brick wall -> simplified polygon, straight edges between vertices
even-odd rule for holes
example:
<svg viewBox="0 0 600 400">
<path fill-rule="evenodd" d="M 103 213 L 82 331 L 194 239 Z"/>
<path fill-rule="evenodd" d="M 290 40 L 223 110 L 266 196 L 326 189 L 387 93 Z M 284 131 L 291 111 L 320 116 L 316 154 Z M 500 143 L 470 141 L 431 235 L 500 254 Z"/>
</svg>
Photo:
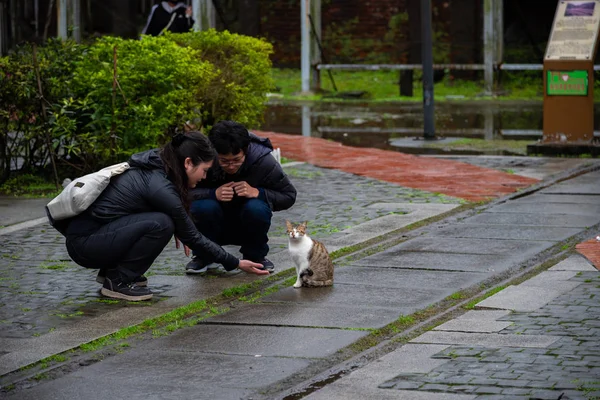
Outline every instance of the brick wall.
<svg viewBox="0 0 600 400">
<path fill-rule="evenodd" d="M 392 32 L 389 27 L 390 20 L 397 14 L 407 12 L 407 0 L 322 0 L 322 31 L 325 56 L 328 63 L 364 63 L 407 62 L 409 43 L 408 22 L 404 23 L 399 30 Z M 260 34 L 270 40 L 274 45 L 273 61 L 276 66 L 285 67 L 299 67 L 301 50 L 300 1 L 296 0 L 261 0 L 260 5 L 261 22 L 260 27 Z M 433 0 L 432 5 L 435 10 L 433 17 L 434 30 L 436 29 L 448 32 L 450 0 Z M 448 34 L 444 40 L 450 40 Z"/>
</svg>

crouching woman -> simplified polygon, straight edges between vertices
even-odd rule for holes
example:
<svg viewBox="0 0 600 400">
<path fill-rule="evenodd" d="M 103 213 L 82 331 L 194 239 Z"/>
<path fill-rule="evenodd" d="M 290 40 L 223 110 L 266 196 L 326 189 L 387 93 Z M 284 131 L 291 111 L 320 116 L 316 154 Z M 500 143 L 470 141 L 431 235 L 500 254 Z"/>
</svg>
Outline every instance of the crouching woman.
<svg viewBox="0 0 600 400">
<path fill-rule="evenodd" d="M 135 301 L 151 299 L 152 295 L 144 275 L 174 235 L 188 248 L 221 264 L 228 270 L 238 268 L 246 272 L 262 275 L 269 272 L 258 269 L 263 265 L 246 260 L 240 260 L 201 234 L 189 216 L 188 190 L 204 179 L 216 156 L 216 152 L 205 135 L 199 132 L 189 132 L 177 135 L 161 149 L 155 149 L 133 155 L 129 161 L 130 168 L 122 174 L 112 178 L 110 183 L 100 196 L 87 210 L 70 221 L 65 233 L 67 250 L 73 261 L 84 267 L 99 270 L 97 280 L 103 284 L 101 292 L 104 296 Z"/>
</svg>

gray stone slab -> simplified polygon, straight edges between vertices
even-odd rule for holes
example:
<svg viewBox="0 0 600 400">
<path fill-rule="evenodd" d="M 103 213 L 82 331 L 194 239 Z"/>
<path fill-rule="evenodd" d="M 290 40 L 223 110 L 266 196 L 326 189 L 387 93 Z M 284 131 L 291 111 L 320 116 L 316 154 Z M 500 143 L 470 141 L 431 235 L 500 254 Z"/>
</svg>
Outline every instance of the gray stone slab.
<svg viewBox="0 0 600 400">
<path fill-rule="evenodd" d="M 429 287 L 454 289 L 459 288 L 466 287 L 487 277 L 487 273 L 462 272 L 456 271 L 436 271 L 370 267 L 360 267 L 349 266 L 335 269 L 335 282 L 343 284 L 358 284 L 367 283 L 371 286 L 398 288 L 411 288 L 415 287 L 424 288 Z"/>
<path fill-rule="evenodd" d="M 416 251 L 446 253 L 481 254 L 520 254 L 524 260 L 556 244 L 550 241 L 529 242 L 514 240 L 502 240 L 471 238 L 419 237 L 407 241 L 389 249 L 387 251 L 392 252 L 397 251 L 397 255 L 404 251 Z"/>
<path fill-rule="evenodd" d="M 558 286 L 562 286 L 566 283 L 563 281 L 568 281 L 575 276 L 576 276 L 577 272 L 573 271 L 544 271 L 539 274 L 531 278 L 526 281 L 518 285 L 521 287 L 528 286 L 532 286 L 545 288 L 552 289 Z"/>
<path fill-rule="evenodd" d="M 364 258 L 352 264 L 354 265 L 387 268 L 421 269 L 488 273 L 506 269 L 522 258 L 505 256 L 480 254 L 470 254 L 415 252 L 408 252 L 394 248 L 378 254 Z"/>
<path fill-rule="evenodd" d="M 15 224 L 39 218 L 45 217 L 46 214 L 44 208 L 50 200 L 45 198 L 35 198 L 31 199 L 8 196 L 0 196 L 0 227 L 6 227 Z"/>
<path fill-rule="evenodd" d="M 472 225 L 478 224 L 481 225 L 501 225 L 524 226 L 550 226 L 569 227 L 584 228 L 594 225 L 600 221 L 600 216 L 595 218 L 588 215 L 542 214 L 527 214 L 509 213 L 485 212 L 462 220 L 461 223 Z"/>
<path fill-rule="evenodd" d="M 527 312 L 536 310 L 542 307 L 560 295 L 571 290 L 580 284 L 580 282 L 564 281 L 552 288 L 529 286 L 510 286 L 488 298 L 480 302 L 475 306 L 478 308 L 489 308 L 502 309 Z"/>
<path fill-rule="evenodd" d="M 18 369 L 28 365 L 36 362 L 42 359 L 53 355 L 59 353 L 54 351 L 48 352 L 39 352 L 41 351 L 31 352 L 20 351 L 18 352 L 11 352 L 7 354 L 0 356 L 0 376 L 14 371 Z"/>
<path fill-rule="evenodd" d="M 201 387 L 190 385 L 179 385 L 166 382 L 155 383 L 149 380 L 140 383 L 143 389 L 135 385 L 122 386 L 119 380 L 112 380 L 106 379 L 101 376 L 95 377 L 78 378 L 67 376 L 56 380 L 47 382 L 7 397 L 7 399 L 22 400 L 64 400 L 75 399 L 98 400 L 122 399 L 133 400 L 145 400 L 158 399 L 163 400 L 206 399 L 240 399 L 249 397 L 254 390 L 217 387 L 208 383 Z"/>
<path fill-rule="evenodd" d="M 517 213 L 522 214 L 553 214 L 580 215 L 596 217 L 600 214 L 600 204 L 574 204 L 554 203 L 536 204 L 538 203 L 521 202 L 514 200 L 502 204 L 496 205 L 488 209 L 487 212 Z"/>
<path fill-rule="evenodd" d="M 561 338 L 557 336 L 535 335 L 497 334 L 453 332 L 434 331 L 430 331 L 412 340 L 411 343 L 420 343 L 473 346 L 496 347 L 510 347 L 533 348 L 546 348 Z"/>
<path fill-rule="evenodd" d="M 593 195 L 600 195 L 600 188 L 597 183 L 584 183 L 580 184 L 574 183 L 561 183 L 542 190 L 541 193 L 552 193 L 556 194 L 559 193 L 570 194 Z"/>
<path fill-rule="evenodd" d="M 438 326 L 433 330 L 440 331 L 471 332 L 490 333 L 495 333 L 499 332 L 512 324 L 511 322 L 501 321 L 493 321 L 485 320 L 481 321 L 476 319 L 455 319 Z"/>
<path fill-rule="evenodd" d="M 421 344 L 407 343 L 401 347 L 379 358 L 365 366 L 352 372 L 338 382 L 343 383 L 348 381 L 362 384 L 362 385 L 375 387 L 384 382 L 397 376 L 402 373 L 427 373 L 447 362 L 447 358 L 430 358 L 434 355 L 446 349 L 449 345 L 429 344 Z"/>
<path fill-rule="evenodd" d="M 356 227 L 351 228 L 347 231 L 342 231 L 340 237 L 323 241 L 328 247 L 333 246 L 336 248 L 357 244 L 385 234 L 398 229 L 411 223 L 424 219 L 417 214 L 401 215 L 392 214 L 384 216 L 361 224 Z"/>
<path fill-rule="evenodd" d="M 471 310 L 456 318 L 457 319 L 474 320 L 472 319 L 483 321 L 495 321 L 508 315 L 512 312 L 508 310 Z"/>
<path fill-rule="evenodd" d="M 348 345 L 369 333 L 364 331 L 353 331 L 349 330 L 290 327 L 221 325 L 201 324 L 190 328 L 174 332 L 170 335 L 152 342 L 146 348 L 150 349 L 179 351 L 202 352 L 267 356 L 304 357 L 323 358 Z"/>
<path fill-rule="evenodd" d="M 519 199 L 520 202 L 532 202 L 540 204 L 543 203 L 560 203 L 583 204 L 596 204 L 596 205 L 600 203 L 600 195 L 586 195 L 551 193 L 542 191 L 535 194 L 520 198 Z"/>
<path fill-rule="evenodd" d="M 381 389 L 377 386 L 388 380 L 395 378 L 398 374 L 407 373 L 426 373 L 448 362 L 448 359 L 436 358 L 430 358 L 434 355 L 446 349 L 447 345 L 413 344 L 409 343 L 383 356 L 363 367 L 352 372 L 348 375 L 305 398 L 310 399 L 436 399 L 466 399 L 473 398 L 468 396 L 450 397 L 443 397 L 447 394 L 426 392 L 413 392 Z"/>
<path fill-rule="evenodd" d="M 289 287 L 261 299 L 261 302 L 270 303 L 276 302 L 316 304 L 323 306 L 344 305 L 351 303 L 359 304 L 363 307 L 395 308 L 399 314 L 407 315 L 414 312 L 451 294 L 454 291 L 447 289 L 425 288 L 413 288 L 402 290 L 395 288 L 379 288 L 375 286 L 339 284 L 335 283 L 333 287 L 323 288 L 306 288 L 296 289 Z"/>
<path fill-rule="evenodd" d="M 223 322 L 228 323 L 266 325 L 347 328 L 380 328 L 396 320 L 400 315 L 398 310 L 394 308 L 375 308 L 361 307 L 359 303 L 351 302 L 346 305 L 337 304 L 333 306 L 325 307 L 318 304 L 288 304 L 258 303 L 236 309 L 221 315 L 210 318 L 207 322 L 216 323 Z"/>
<path fill-rule="evenodd" d="M 477 398 L 473 395 L 465 395 L 437 392 L 405 390 L 384 389 L 368 387 L 363 387 L 357 384 L 348 383 L 342 384 L 334 383 L 304 398 L 308 400 L 363 400 L 367 399 L 388 400 L 469 400 Z"/>
<path fill-rule="evenodd" d="M 536 226 L 520 226 L 498 225 L 492 225 L 486 226 L 476 225 L 460 224 L 433 231 L 431 235 L 441 236 L 475 238 L 498 239 L 537 241 L 560 241 L 568 238 L 582 231 L 578 228 Z"/>
<path fill-rule="evenodd" d="M 402 203 L 380 202 L 379 202 L 368 205 L 367 208 L 374 208 L 389 211 L 394 211 L 412 213 L 421 215 L 424 217 L 429 217 L 437 215 L 441 213 L 448 212 L 460 206 L 457 204 L 433 203 Z"/>
<path fill-rule="evenodd" d="M 215 399 L 228 398 L 237 399 L 261 387 L 266 386 L 291 375 L 309 365 L 310 360 L 276 357 L 235 356 L 170 350 L 172 351 L 129 351 L 78 370 L 71 374 L 53 381 L 41 384 L 14 397 L 21 399 L 96 399 L 100 400 L 113 399 L 164 399 Z M 119 389 L 114 391 L 106 386 Z M 154 387 L 158 392 L 151 391 Z M 170 395 L 170 389 L 175 394 Z"/>
<path fill-rule="evenodd" d="M 422 220 L 428 218 L 450 211 L 460 205 L 456 204 L 432 203 L 373 203 L 366 207 L 393 212 L 404 212 L 407 214 L 398 214 L 386 215 L 357 225 L 342 231 L 341 236 L 328 240 L 324 240 L 325 244 L 333 249 L 337 249 L 341 247 L 354 245 L 388 233 Z"/>
<path fill-rule="evenodd" d="M 552 271 L 558 271 L 562 270 L 567 271 L 598 271 L 585 257 L 575 254 L 563 260 L 557 264 L 547 270 Z"/>
</svg>

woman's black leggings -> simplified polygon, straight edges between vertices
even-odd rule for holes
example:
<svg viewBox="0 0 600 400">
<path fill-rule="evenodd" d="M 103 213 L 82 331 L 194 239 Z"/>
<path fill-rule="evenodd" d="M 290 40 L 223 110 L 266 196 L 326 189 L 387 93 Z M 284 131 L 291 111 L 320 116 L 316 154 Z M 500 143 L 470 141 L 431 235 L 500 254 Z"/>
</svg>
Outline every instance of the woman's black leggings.
<svg viewBox="0 0 600 400">
<path fill-rule="evenodd" d="M 86 268 L 103 269 L 109 279 L 129 283 L 146 272 L 168 243 L 174 234 L 174 221 L 166 214 L 155 212 L 149 212 L 124 216 L 103 226 L 92 220 L 84 218 L 71 222 L 77 224 L 76 229 L 68 229 L 72 232 L 93 230 L 92 233 L 80 234 L 74 233 L 68 234 L 66 244 L 69 255 L 78 264 Z"/>
</svg>

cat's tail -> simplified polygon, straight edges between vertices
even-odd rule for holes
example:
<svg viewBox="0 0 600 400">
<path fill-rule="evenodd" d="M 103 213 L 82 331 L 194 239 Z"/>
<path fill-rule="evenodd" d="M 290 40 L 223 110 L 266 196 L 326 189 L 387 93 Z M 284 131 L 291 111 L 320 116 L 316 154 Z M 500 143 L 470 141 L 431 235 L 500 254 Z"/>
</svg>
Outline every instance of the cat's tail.
<svg viewBox="0 0 600 400">
<path fill-rule="evenodd" d="M 305 277 L 314 275 L 313 274 L 313 271 L 310 269 L 308 268 L 300 272 L 300 278 L 305 281 L 306 281 Z"/>
<path fill-rule="evenodd" d="M 333 284 L 333 279 L 326 280 L 322 281 L 318 281 L 308 279 L 304 281 L 306 286 L 311 287 L 319 287 L 332 286 Z"/>
</svg>

